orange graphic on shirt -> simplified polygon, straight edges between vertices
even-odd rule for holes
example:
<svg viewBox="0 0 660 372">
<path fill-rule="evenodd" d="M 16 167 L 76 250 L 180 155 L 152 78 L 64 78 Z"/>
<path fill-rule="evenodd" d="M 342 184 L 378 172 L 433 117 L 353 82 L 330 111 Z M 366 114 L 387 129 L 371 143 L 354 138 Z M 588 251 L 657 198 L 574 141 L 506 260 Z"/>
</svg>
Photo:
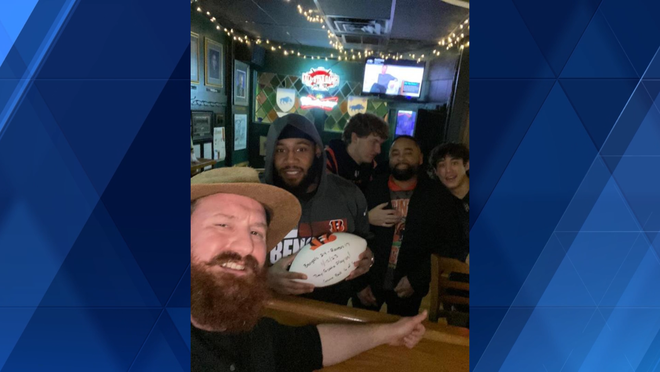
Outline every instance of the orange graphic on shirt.
<svg viewBox="0 0 660 372">
<path fill-rule="evenodd" d="M 310 243 L 311 247 L 309 248 L 313 251 L 318 248 L 325 244 L 333 241 L 336 240 L 336 236 L 332 234 L 326 234 L 322 235 L 317 238 L 313 238 Z"/>
</svg>

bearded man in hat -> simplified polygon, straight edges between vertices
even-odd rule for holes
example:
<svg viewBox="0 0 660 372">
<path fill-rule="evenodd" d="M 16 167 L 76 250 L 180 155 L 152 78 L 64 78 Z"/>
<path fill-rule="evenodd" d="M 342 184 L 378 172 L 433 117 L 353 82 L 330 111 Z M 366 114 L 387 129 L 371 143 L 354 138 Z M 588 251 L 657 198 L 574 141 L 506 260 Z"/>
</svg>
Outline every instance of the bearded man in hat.
<svg viewBox="0 0 660 372">
<path fill-rule="evenodd" d="M 268 296 L 265 266 L 268 247 L 272 247 L 299 222 L 301 210 L 295 197 L 281 188 L 259 183 L 257 172 L 250 168 L 219 168 L 193 176 L 191 190 L 191 371 L 224 371 L 285 372 L 310 371 L 338 363 L 381 344 L 402 345 L 412 348 L 418 343 L 426 330 L 421 323 L 426 317 L 426 313 L 410 318 L 404 318 L 395 323 L 364 325 L 328 325 L 289 327 L 259 315 Z"/>
</svg>

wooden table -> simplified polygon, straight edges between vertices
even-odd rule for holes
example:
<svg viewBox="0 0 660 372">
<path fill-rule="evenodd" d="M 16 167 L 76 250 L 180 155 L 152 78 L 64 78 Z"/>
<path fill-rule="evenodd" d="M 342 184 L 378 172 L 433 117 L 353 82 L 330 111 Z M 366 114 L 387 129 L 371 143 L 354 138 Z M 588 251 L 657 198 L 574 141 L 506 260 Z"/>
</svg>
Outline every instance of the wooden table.
<svg viewBox="0 0 660 372">
<path fill-rule="evenodd" d="M 469 330 L 462 328 L 433 323 L 425 322 L 426 332 L 419 344 L 413 349 L 383 345 L 361 354 L 340 364 L 323 369 L 323 372 L 367 372 L 371 371 L 384 372 L 406 372 L 410 371 L 419 372 L 469 371 Z M 267 304 L 265 315 L 275 319 L 283 324 L 296 325 L 327 323 L 349 323 L 390 322 L 398 320 L 398 316 L 320 302 L 292 296 L 277 296 Z"/>
<path fill-rule="evenodd" d="M 206 167 L 215 165 L 218 161 L 211 159 L 207 159 L 201 158 L 195 163 L 191 163 L 191 176 L 192 176 L 202 171 Z"/>
</svg>

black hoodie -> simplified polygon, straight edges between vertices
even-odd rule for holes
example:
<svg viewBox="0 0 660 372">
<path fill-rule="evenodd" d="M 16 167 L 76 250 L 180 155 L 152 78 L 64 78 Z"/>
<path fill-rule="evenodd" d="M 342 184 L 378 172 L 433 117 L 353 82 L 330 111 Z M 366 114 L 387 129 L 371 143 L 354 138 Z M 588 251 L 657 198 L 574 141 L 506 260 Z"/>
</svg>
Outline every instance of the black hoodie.
<svg viewBox="0 0 660 372">
<path fill-rule="evenodd" d="M 370 163 L 365 163 L 359 164 L 347 153 L 347 145 L 341 140 L 331 140 L 325 150 L 327 159 L 325 163 L 327 170 L 344 178 L 354 183 L 365 194 L 368 185 L 374 176 L 377 165 L 375 160 Z"/>
<path fill-rule="evenodd" d="M 355 234 L 366 239 L 369 235 L 369 226 L 367 212 L 367 202 L 361 191 L 352 183 L 336 175 L 327 173 L 323 166 L 326 162 L 325 153 L 321 151 L 321 160 L 319 169 L 320 177 L 319 185 L 312 196 L 300 199 L 302 210 L 302 215 L 298 228 L 293 230 L 270 252 L 269 259 L 270 265 L 282 258 L 295 253 L 313 238 L 331 232 L 345 232 Z M 274 151 L 276 143 L 283 129 L 288 125 L 293 126 L 311 137 L 319 148 L 323 149 L 322 141 L 314 125 L 302 115 L 291 114 L 276 120 L 271 125 L 267 136 L 264 178 L 264 182 L 268 184 L 274 184 Z M 332 286 L 323 288 L 318 288 L 308 297 L 320 300 L 346 305 L 351 295 L 367 286 L 366 279 L 361 277 L 348 282 L 342 282 Z"/>
</svg>

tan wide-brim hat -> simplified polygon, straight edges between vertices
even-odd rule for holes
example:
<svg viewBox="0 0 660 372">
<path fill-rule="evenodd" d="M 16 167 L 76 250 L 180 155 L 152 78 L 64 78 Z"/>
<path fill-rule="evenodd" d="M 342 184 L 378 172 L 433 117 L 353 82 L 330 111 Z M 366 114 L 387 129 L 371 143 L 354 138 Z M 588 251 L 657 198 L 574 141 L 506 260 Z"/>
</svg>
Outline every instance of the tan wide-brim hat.
<svg viewBox="0 0 660 372">
<path fill-rule="evenodd" d="M 257 170 L 247 167 L 225 167 L 205 171 L 191 178 L 191 202 L 214 194 L 223 193 L 240 195 L 253 199 L 262 204 L 268 213 L 270 218 L 267 235 L 267 248 L 271 250 L 293 229 L 297 227 L 301 214 L 301 207 L 297 198 L 286 190 L 275 186 L 260 183 Z"/>
</svg>

